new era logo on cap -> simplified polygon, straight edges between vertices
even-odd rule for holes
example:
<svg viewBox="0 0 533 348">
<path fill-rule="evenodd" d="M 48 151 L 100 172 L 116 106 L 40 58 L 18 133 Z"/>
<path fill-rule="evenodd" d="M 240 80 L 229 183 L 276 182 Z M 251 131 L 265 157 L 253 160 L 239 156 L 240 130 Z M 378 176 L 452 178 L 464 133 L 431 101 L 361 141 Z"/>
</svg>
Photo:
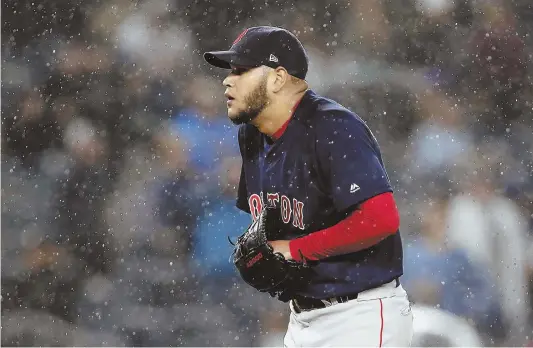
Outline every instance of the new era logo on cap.
<svg viewBox="0 0 533 348">
<path fill-rule="evenodd" d="M 269 61 L 278 63 L 279 61 L 277 57 L 275 55 L 271 54 L 270 53 Z"/>
</svg>

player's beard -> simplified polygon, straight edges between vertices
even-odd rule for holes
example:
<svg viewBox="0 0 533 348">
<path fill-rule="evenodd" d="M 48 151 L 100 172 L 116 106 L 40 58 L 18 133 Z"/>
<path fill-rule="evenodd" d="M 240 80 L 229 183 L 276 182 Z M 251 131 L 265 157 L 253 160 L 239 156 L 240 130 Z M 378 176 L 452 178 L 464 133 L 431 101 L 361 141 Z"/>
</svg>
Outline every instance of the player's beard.
<svg viewBox="0 0 533 348">
<path fill-rule="evenodd" d="M 238 125 L 251 122 L 265 109 L 268 103 L 267 88 L 267 79 L 265 76 L 260 82 L 256 88 L 247 95 L 244 99 L 244 104 L 246 105 L 246 109 L 240 112 L 234 117 L 229 119 L 236 125 Z"/>
</svg>

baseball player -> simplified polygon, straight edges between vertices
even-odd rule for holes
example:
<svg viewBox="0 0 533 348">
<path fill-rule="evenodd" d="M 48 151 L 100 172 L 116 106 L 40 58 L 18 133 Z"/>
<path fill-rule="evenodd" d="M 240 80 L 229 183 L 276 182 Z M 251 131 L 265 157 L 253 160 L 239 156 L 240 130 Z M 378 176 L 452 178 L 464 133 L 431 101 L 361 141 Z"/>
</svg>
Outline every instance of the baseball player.
<svg viewBox="0 0 533 348">
<path fill-rule="evenodd" d="M 318 95 L 309 89 L 305 80 L 308 69 L 307 53 L 297 38 L 286 29 L 262 26 L 246 29 L 238 36 L 229 50 L 204 53 L 204 58 L 211 65 L 231 71 L 223 82 L 230 121 L 239 125 L 238 138 L 243 162 L 236 206 L 252 215 L 252 223 L 236 242 L 233 260 L 243 279 L 259 291 L 267 292 L 290 305 L 291 315 L 284 341 L 285 346 L 409 346 L 412 338 L 412 314 L 407 295 L 400 283 L 402 272 L 402 243 L 399 231 L 399 215 L 377 141 L 365 123 L 357 115 L 334 101 Z"/>
</svg>

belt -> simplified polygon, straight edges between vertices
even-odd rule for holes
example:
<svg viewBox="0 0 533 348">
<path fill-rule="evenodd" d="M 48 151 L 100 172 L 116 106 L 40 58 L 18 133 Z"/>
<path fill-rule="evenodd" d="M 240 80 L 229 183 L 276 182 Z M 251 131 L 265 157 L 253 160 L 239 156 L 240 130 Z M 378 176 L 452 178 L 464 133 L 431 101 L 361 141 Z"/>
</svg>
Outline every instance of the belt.
<svg viewBox="0 0 533 348">
<path fill-rule="evenodd" d="M 310 311 L 310 310 L 323 308 L 340 303 L 344 303 L 358 298 L 359 293 L 355 293 L 355 294 L 333 297 L 321 300 L 307 297 L 297 297 L 292 300 L 293 308 L 296 313 L 299 313 L 303 311 Z M 396 286 L 397 288 L 400 284 L 399 278 L 395 278 Z"/>
</svg>

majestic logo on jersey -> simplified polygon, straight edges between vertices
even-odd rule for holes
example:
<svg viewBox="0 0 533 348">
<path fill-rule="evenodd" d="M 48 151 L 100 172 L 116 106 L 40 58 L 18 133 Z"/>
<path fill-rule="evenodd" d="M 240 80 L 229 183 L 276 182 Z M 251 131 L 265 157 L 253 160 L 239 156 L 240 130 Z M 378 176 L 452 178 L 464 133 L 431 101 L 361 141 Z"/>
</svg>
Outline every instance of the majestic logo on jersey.
<svg viewBox="0 0 533 348">
<path fill-rule="evenodd" d="M 293 226 L 303 230 L 304 229 L 303 216 L 304 203 L 297 200 L 295 198 L 291 199 L 285 195 L 281 195 L 278 193 L 267 193 L 267 200 L 270 205 L 281 208 L 281 214 L 282 220 L 285 224 L 292 223 Z M 260 195 L 256 194 L 250 195 L 248 202 L 252 217 L 255 221 L 261 213 L 263 205 L 263 195 L 262 191 Z"/>
<path fill-rule="evenodd" d="M 353 183 L 350 186 L 350 193 L 354 193 L 358 191 L 359 189 L 360 191 L 360 187 L 357 184 Z"/>
</svg>

